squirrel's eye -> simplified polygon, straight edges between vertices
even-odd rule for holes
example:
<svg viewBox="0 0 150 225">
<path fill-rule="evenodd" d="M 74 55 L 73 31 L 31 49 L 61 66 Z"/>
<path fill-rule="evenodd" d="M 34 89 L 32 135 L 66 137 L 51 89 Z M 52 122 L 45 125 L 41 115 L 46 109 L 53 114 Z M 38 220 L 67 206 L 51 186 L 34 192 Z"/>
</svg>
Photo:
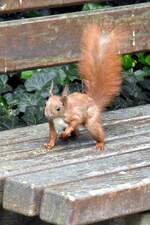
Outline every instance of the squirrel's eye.
<svg viewBox="0 0 150 225">
<path fill-rule="evenodd" d="M 58 107 L 56 109 L 57 111 L 61 111 L 59 110 L 62 108 Z"/>
</svg>

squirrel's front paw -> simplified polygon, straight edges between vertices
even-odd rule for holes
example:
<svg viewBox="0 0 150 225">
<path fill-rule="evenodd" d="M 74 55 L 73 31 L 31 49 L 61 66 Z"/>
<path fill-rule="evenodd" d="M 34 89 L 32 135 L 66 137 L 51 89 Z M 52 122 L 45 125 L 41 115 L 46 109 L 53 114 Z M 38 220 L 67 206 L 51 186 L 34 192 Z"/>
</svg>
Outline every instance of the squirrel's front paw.
<svg viewBox="0 0 150 225">
<path fill-rule="evenodd" d="M 96 148 L 99 150 L 103 151 L 104 149 L 104 143 L 103 142 L 99 142 L 96 144 Z"/>
<path fill-rule="evenodd" d="M 66 141 L 69 137 L 64 130 L 60 135 L 60 139 L 63 141 Z"/>
<path fill-rule="evenodd" d="M 43 145 L 45 149 L 50 150 L 54 147 L 55 144 L 53 143 L 46 143 Z"/>
</svg>

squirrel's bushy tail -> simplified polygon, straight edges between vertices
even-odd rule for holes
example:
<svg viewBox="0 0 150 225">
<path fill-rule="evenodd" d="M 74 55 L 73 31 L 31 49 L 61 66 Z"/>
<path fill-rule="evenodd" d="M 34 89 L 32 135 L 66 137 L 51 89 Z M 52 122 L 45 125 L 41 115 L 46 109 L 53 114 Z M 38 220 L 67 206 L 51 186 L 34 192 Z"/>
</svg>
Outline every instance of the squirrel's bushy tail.
<svg viewBox="0 0 150 225">
<path fill-rule="evenodd" d="M 119 55 L 119 50 L 122 45 L 124 38 L 124 33 L 115 29 L 110 32 L 107 32 L 101 28 L 96 24 L 89 24 L 85 29 L 82 36 L 81 41 L 81 59 L 79 65 L 79 70 L 81 78 L 84 81 L 86 89 L 86 93 L 95 100 L 96 104 L 99 106 L 100 110 L 104 110 L 104 109 L 112 100 L 119 92 L 122 80 L 121 75 L 121 59 Z"/>
</svg>

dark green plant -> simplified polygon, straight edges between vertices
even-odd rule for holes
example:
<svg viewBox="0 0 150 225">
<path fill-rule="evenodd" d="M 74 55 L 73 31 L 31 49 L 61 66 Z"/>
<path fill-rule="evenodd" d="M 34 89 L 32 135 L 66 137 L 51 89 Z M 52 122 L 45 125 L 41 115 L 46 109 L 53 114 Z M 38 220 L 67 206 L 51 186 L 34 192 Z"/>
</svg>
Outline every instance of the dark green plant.
<svg viewBox="0 0 150 225">
<path fill-rule="evenodd" d="M 53 93 L 56 94 L 60 94 L 61 90 L 62 90 L 64 85 L 79 79 L 77 68 L 75 64 L 66 65 L 52 68 L 32 70 L 28 71 L 23 71 L 20 75 L 20 84 L 14 89 L 8 84 L 9 78 L 7 75 L 1 75 L 0 78 L 0 130 L 5 129 L 9 129 L 17 126 L 24 125 L 28 125 L 40 123 L 45 121 L 45 117 L 43 113 L 46 99 L 48 98 L 48 94 L 52 79 L 55 83 Z"/>
<path fill-rule="evenodd" d="M 122 57 L 123 67 L 125 71 L 125 74 L 131 76 L 135 76 L 135 80 L 136 79 L 139 81 L 144 81 L 144 78 L 146 78 L 150 76 L 150 54 L 141 52 L 133 55 L 125 55 Z"/>
<path fill-rule="evenodd" d="M 111 108 L 116 109 L 121 107 L 122 108 L 139 105 L 141 104 L 145 104 L 150 102 L 150 73 L 149 58 L 150 54 L 141 52 L 136 54 L 130 55 L 125 55 L 122 57 L 123 69 L 124 67 L 123 76 L 123 83 L 121 93 L 119 97 L 117 97 Z"/>
<path fill-rule="evenodd" d="M 37 17 L 42 16 L 42 12 L 41 14 L 38 10 L 31 10 L 29 11 L 28 11 L 25 13 L 25 17 L 28 18 Z"/>
<path fill-rule="evenodd" d="M 82 8 L 83 11 L 92 10 L 101 9 L 110 7 L 110 5 L 106 3 L 85 3 L 83 6 L 83 10 Z"/>
</svg>

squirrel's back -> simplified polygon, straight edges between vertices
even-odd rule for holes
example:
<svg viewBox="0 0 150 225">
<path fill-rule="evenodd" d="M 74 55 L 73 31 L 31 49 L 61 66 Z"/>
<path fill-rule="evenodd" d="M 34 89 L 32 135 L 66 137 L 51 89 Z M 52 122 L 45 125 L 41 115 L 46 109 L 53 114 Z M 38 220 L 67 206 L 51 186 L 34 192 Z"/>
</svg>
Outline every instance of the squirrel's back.
<svg viewBox="0 0 150 225">
<path fill-rule="evenodd" d="M 112 30 L 111 32 L 107 32 L 101 28 L 96 24 L 89 24 L 85 29 L 82 36 L 81 41 L 81 59 L 79 63 L 79 69 L 81 78 L 84 82 L 86 87 L 86 92 L 88 96 L 92 97 L 102 111 L 112 100 L 119 93 L 122 79 L 121 72 L 122 68 L 121 63 L 121 59 L 119 54 L 120 46 L 121 48 L 123 43 L 124 37 L 124 33 L 116 29 Z"/>
</svg>

